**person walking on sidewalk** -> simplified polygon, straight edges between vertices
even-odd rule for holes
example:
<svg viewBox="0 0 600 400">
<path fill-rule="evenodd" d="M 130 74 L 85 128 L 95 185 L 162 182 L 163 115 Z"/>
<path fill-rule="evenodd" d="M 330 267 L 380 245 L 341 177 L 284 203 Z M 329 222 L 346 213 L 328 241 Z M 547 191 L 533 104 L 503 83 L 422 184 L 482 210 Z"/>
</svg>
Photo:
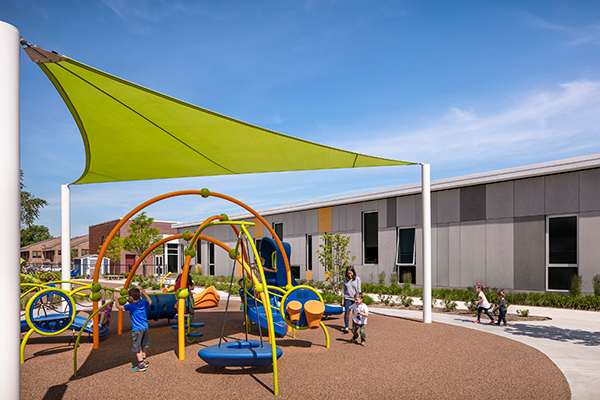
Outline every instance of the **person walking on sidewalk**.
<svg viewBox="0 0 600 400">
<path fill-rule="evenodd" d="M 483 286 L 480 282 L 476 286 L 476 290 L 479 294 L 478 295 L 478 299 L 476 302 L 478 305 L 478 311 L 477 320 L 474 321 L 474 323 L 479 323 L 480 321 L 481 312 L 484 311 L 491 320 L 488 324 L 494 324 L 495 322 L 493 317 L 490 313 L 488 309 L 490 308 L 490 304 L 487 299 L 483 291 Z"/>
<path fill-rule="evenodd" d="M 354 295 L 361 292 L 361 282 L 360 278 L 356 274 L 355 270 L 352 266 L 346 267 L 345 278 L 343 283 L 342 296 L 342 301 L 344 308 L 344 320 L 345 326 L 342 330 L 342 332 L 347 333 L 349 332 L 348 328 L 349 324 L 349 317 L 348 315 L 350 306 L 354 304 Z"/>
<path fill-rule="evenodd" d="M 497 305 L 496 304 L 492 311 L 499 309 L 499 313 L 497 325 L 500 325 L 502 320 L 504 322 L 504 326 L 507 326 L 506 318 L 507 308 L 507 304 L 505 299 L 505 295 L 503 291 L 497 292 L 500 299 L 500 300 Z"/>
</svg>

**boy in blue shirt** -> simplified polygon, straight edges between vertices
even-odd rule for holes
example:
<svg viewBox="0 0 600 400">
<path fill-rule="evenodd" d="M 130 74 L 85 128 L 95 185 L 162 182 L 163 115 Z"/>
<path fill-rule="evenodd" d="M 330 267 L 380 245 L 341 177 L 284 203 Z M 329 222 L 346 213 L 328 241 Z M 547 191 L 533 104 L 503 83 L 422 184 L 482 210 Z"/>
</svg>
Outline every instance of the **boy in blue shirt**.
<svg viewBox="0 0 600 400">
<path fill-rule="evenodd" d="M 132 351 L 136 353 L 138 364 L 131 369 L 136 372 L 146 370 L 148 363 L 146 359 L 146 350 L 149 346 L 149 332 L 146 311 L 146 307 L 153 303 L 147 294 L 144 289 L 133 288 L 128 291 L 128 299 L 130 303 L 123 306 L 117 301 L 114 302 L 118 309 L 129 311 L 131 319 L 133 344 Z M 142 293 L 145 299 L 140 298 Z"/>
</svg>

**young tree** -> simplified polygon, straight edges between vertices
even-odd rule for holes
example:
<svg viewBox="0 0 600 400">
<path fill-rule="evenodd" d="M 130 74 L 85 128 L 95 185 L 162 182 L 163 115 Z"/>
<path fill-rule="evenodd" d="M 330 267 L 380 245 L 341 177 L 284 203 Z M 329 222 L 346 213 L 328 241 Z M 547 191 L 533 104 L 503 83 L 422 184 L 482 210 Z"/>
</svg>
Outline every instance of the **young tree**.
<svg viewBox="0 0 600 400">
<path fill-rule="evenodd" d="M 123 250 L 123 248 L 119 234 L 117 234 L 111 241 L 106 251 L 105 256 L 109 258 L 114 264 L 111 264 L 111 273 L 114 273 L 113 266 L 119 261 L 121 257 L 121 253 Z M 102 250 L 103 244 L 98 247 L 98 254 Z"/>
<path fill-rule="evenodd" d="M 48 204 L 46 200 L 40 199 L 35 197 L 30 193 L 22 189 L 26 188 L 23 182 L 23 172 L 21 169 L 20 174 L 20 202 L 21 200 L 20 218 L 21 224 L 27 226 L 31 226 L 35 220 L 39 217 L 39 210 Z"/>
<path fill-rule="evenodd" d="M 131 220 L 128 230 L 129 235 L 119 240 L 123 250 L 134 253 L 138 258 L 151 246 L 163 238 L 160 233 L 160 229 L 152 226 L 154 219 L 146 216 L 146 212 L 142 212 L 132 219 Z M 161 254 L 163 249 L 159 247 L 152 254 Z M 143 275 L 146 275 L 146 262 L 144 261 L 142 265 L 143 269 Z"/>
<path fill-rule="evenodd" d="M 21 204 L 20 213 L 20 218 L 21 226 L 20 237 L 21 247 L 51 238 L 52 238 L 47 227 L 40 225 L 33 225 L 34 221 L 38 218 L 40 209 L 49 204 L 46 201 L 35 197 L 30 193 L 23 190 L 26 187 L 23 182 L 23 172 L 21 169 L 20 174 L 20 200 Z"/>
<path fill-rule="evenodd" d="M 337 233 L 334 235 L 325 233 L 320 239 L 324 242 L 319 245 L 319 250 L 316 251 L 320 263 L 324 266 L 325 270 L 331 274 L 332 284 L 335 290 L 341 293 L 341 285 L 343 281 L 346 267 L 351 266 L 351 262 L 356 259 L 347 248 L 350 241 L 350 237 Z"/>
<path fill-rule="evenodd" d="M 21 239 L 20 242 L 21 247 L 22 247 L 48 239 L 52 238 L 49 232 L 49 229 L 45 226 L 32 224 L 25 228 L 21 229 L 20 234 Z"/>
</svg>

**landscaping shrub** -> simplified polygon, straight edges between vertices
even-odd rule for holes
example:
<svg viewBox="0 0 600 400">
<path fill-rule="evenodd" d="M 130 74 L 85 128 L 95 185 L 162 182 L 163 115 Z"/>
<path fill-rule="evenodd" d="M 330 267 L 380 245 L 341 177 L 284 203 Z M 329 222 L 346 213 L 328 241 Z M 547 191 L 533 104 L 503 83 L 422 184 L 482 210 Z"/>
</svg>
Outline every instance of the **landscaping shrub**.
<svg viewBox="0 0 600 400">
<path fill-rule="evenodd" d="M 600 274 L 593 276 L 593 285 L 594 295 L 596 296 L 600 296 Z"/>
<path fill-rule="evenodd" d="M 457 306 L 457 303 L 449 299 L 447 299 L 442 302 L 445 310 L 450 312 L 456 310 Z"/>
<path fill-rule="evenodd" d="M 571 295 L 571 296 L 578 297 L 581 295 L 582 277 L 582 276 L 576 274 L 572 274 L 570 284 L 569 291 Z"/>
<path fill-rule="evenodd" d="M 373 298 L 367 294 L 364 294 L 363 302 L 368 306 L 372 305 L 374 302 Z"/>
</svg>

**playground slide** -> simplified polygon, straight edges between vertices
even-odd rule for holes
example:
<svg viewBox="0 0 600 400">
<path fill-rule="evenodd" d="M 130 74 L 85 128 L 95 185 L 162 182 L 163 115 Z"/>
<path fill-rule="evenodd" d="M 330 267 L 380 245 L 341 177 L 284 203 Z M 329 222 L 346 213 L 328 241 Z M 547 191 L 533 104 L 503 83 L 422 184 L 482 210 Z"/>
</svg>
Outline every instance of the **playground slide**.
<svg viewBox="0 0 600 400">
<path fill-rule="evenodd" d="M 197 309 L 216 307 L 219 306 L 220 296 L 214 286 L 210 286 L 201 293 L 194 293 L 194 308 Z M 170 287 L 162 289 L 166 293 L 174 291 L 174 286 Z"/>
<path fill-rule="evenodd" d="M 219 306 L 220 296 L 217 292 L 216 288 L 214 286 L 210 286 L 201 293 L 194 293 L 194 308 L 196 309 L 209 308 Z"/>
<path fill-rule="evenodd" d="M 250 320 L 255 323 L 258 323 L 257 312 L 258 308 L 258 314 L 260 317 L 260 324 L 263 329 L 263 332 L 266 332 L 268 326 L 264 308 L 261 306 L 256 307 L 252 306 L 249 306 L 247 315 Z M 278 310 L 272 308 L 273 319 L 273 323 L 275 332 L 281 336 L 285 336 L 288 330 L 288 326 Z M 264 336 L 267 333 L 263 333 Z"/>
<path fill-rule="evenodd" d="M 69 329 L 81 330 L 83 328 L 84 332 L 92 334 L 93 333 L 93 329 L 91 325 L 88 327 L 84 327 L 85 322 L 87 318 L 79 316 L 75 316 L 73 323 L 69 327 Z M 68 319 L 70 315 L 62 314 L 50 314 L 46 316 L 34 318 L 34 322 L 38 322 L 42 324 L 51 324 L 55 321 L 67 318 Z M 28 331 L 30 328 L 27 323 L 27 321 L 23 319 L 21 322 L 21 331 L 24 332 Z M 99 335 L 102 336 L 106 335 L 109 331 L 109 328 L 106 326 L 102 326 L 99 330 Z"/>
</svg>

